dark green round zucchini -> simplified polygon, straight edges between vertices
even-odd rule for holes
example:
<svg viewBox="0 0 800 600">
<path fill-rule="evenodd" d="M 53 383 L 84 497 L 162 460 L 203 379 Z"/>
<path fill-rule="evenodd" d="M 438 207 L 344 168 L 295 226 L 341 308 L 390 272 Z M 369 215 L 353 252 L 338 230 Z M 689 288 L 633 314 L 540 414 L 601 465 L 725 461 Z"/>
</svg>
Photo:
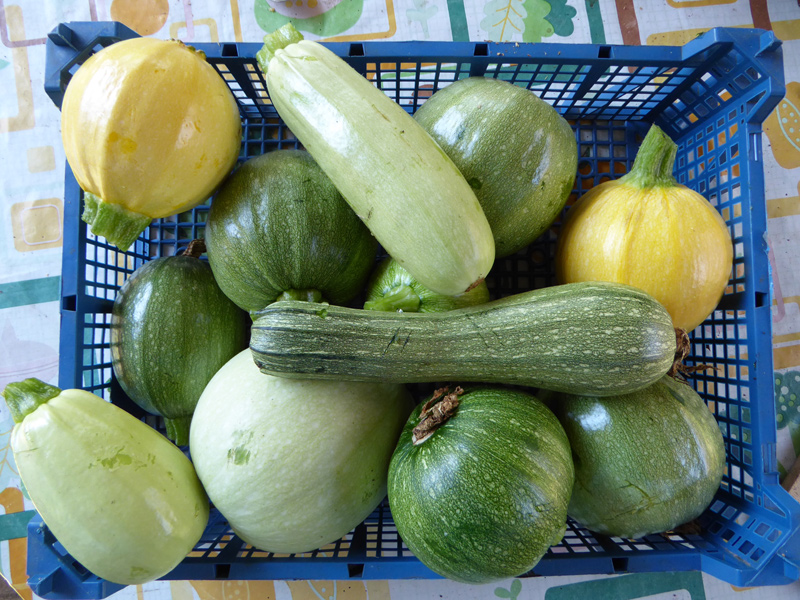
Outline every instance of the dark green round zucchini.
<svg viewBox="0 0 800 600">
<path fill-rule="evenodd" d="M 527 89 L 490 77 L 470 77 L 456 82 L 436 92 L 416 112 L 414 117 L 451 158 L 472 188 L 489 222 L 494 237 L 497 257 L 507 256 L 525 247 L 547 230 L 563 208 L 573 187 L 577 166 L 577 146 L 575 135 L 567 121 L 549 104 Z"/>
<path fill-rule="evenodd" d="M 567 508 L 573 484 L 574 470 L 567 438 L 555 415 L 534 397 L 521 391 L 489 387 L 478 387 L 459 394 L 459 389 L 438 391 L 429 402 L 418 406 L 407 422 L 391 460 L 388 477 L 388 497 L 395 524 L 402 539 L 413 553 L 428 567 L 439 574 L 454 580 L 473 584 L 486 583 L 521 575 L 534 567 L 550 546 L 560 542 L 566 529 Z"/>
<path fill-rule="evenodd" d="M 209 262 L 219 285 L 226 295 L 244 310 L 255 311 L 263 308 L 286 293 L 286 297 L 321 298 L 334 304 L 345 304 L 361 292 L 375 260 L 377 241 L 345 201 L 328 177 L 307 152 L 300 150 L 276 150 L 244 162 L 227 180 L 212 201 L 205 232 Z"/>
<path fill-rule="evenodd" d="M 637 538 L 670 530 L 699 516 L 712 501 L 726 469 L 725 444 L 718 425 L 702 398 L 687 384 L 665 376 L 651 386 L 633 393 L 605 398 L 558 394 L 551 405 L 569 437 L 575 465 L 576 481 L 568 511 L 570 516 L 592 531 L 625 538 Z"/>
<path fill-rule="evenodd" d="M 480 305 L 439 313 L 406 313 L 370 311 L 301 302 L 278 302 L 258 313 L 252 327 L 250 346 L 254 359 L 263 372 L 279 376 L 402 383 L 460 381 L 496 382 L 595 395 L 619 394 L 642 388 L 662 377 L 673 364 L 677 340 L 668 312 L 647 293 L 628 285 L 603 282 L 587 282 L 550 287 L 511 296 Z"/>
<path fill-rule="evenodd" d="M 195 240 L 183 255 L 159 258 L 146 263 L 135 271 L 119 290 L 113 306 L 110 331 L 110 346 L 113 371 L 122 388 L 133 401 L 146 411 L 165 417 L 168 437 L 180 445 L 188 444 L 189 425 L 197 402 L 207 383 L 220 367 L 247 345 L 247 315 L 222 293 L 208 264 L 198 258 L 204 249 L 203 240 Z"/>
</svg>

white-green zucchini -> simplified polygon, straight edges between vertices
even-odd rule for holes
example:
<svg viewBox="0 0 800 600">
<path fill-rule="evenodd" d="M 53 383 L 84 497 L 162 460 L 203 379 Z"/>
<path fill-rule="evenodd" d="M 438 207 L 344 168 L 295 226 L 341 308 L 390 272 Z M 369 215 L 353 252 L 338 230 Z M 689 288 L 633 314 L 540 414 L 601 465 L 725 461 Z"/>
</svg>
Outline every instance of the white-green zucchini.
<svg viewBox="0 0 800 600">
<path fill-rule="evenodd" d="M 372 311 L 294 301 L 277 302 L 259 313 L 252 327 L 250 348 L 257 366 L 264 372 L 285 377 L 394 382 L 398 383 L 464 381 L 515 384 L 586 395 L 603 396 L 638 390 L 661 378 L 673 364 L 676 347 L 676 334 L 667 310 L 647 293 L 628 285 L 604 282 L 588 282 L 549 287 L 478 305 L 441 313 L 405 313 Z"/>
<path fill-rule="evenodd" d="M 422 127 L 400 106 L 324 46 L 304 39 L 291 25 L 265 36 L 265 45 L 257 56 L 266 80 L 270 98 L 279 115 L 330 178 L 350 205 L 390 255 L 424 285 L 439 294 L 456 295 L 470 289 L 486 276 L 493 265 L 495 253 L 493 234 L 477 198 L 453 162 Z"/>
<path fill-rule="evenodd" d="M 3 393 L 15 422 L 9 442 L 21 478 L 37 511 L 66 551 L 92 573 L 111 582 L 127 585 L 142 584 L 164 576 L 182 561 L 200 539 L 209 518 L 209 501 L 190 461 L 182 451 L 154 429 L 118 407 L 87 391 L 79 389 L 60 390 L 35 378 L 8 384 Z"/>
</svg>

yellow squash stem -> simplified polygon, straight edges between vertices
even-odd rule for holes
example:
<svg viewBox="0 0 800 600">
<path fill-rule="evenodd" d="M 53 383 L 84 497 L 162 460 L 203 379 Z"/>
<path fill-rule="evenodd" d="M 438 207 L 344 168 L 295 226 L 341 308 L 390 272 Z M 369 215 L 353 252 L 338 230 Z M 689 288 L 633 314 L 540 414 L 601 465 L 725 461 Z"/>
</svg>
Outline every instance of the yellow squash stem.
<svg viewBox="0 0 800 600">
<path fill-rule="evenodd" d="M 652 125 L 637 154 L 631 171 L 619 179 L 619 183 L 642 189 L 646 189 L 658 187 L 671 187 L 679 185 L 672 174 L 677 150 L 677 145 L 657 125 Z"/>
<path fill-rule="evenodd" d="M 104 237 L 112 244 L 121 250 L 127 250 L 152 221 L 150 217 L 127 209 L 119 205 L 105 202 L 92 193 L 84 192 L 84 210 L 80 218 L 89 225 L 91 232 L 95 235 Z"/>
</svg>

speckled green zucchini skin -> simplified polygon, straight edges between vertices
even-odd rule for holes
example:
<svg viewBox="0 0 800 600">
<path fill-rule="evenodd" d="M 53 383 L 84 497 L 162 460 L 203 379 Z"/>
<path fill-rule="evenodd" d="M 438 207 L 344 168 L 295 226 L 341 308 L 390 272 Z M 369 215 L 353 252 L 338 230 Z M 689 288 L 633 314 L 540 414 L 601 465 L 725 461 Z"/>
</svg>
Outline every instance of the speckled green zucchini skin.
<svg viewBox="0 0 800 600">
<path fill-rule="evenodd" d="M 631 286 L 601 281 L 556 286 L 515 295 L 479 305 L 441 313 L 405 313 L 369 311 L 299 302 L 277 302 L 258 314 L 251 332 L 251 352 L 262 371 L 278 376 L 405 383 L 420 382 L 473 381 L 515 384 L 597 396 L 624 393 L 648 386 L 667 372 L 672 364 L 677 342 L 668 312 L 648 294 Z"/>
<path fill-rule="evenodd" d="M 285 292 L 318 292 L 323 299 L 334 304 L 346 304 L 361 291 L 375 261 L 377 242 L 310 154 L 301 150 L 286 149 L 273 151 L 246 161 L 227 179 L 212 202 L 205 233 L 209 262 L 220 288 L 239 306 L 248 311 L 261 310 Z"/>
<path fill-rule="evenodd" d="M 602 398 L 560 394 L 551 405 L 569 437 L 575 465 L 576 479 L 568 514 L 590 530 L 609 535 L 631 538 L 667 531 L 698 517 L 712 501 L 726 469 L 726 455 L 724 441 L 717 423 L 702 399 L 689 385 L 665 376 L 653 385 L 631 394 Z"/>
<path fill-rule="evenodd" d="M 492 229 L 498 258 L 509 255 L 528 245 L 548 229 L 563 208 L 573 187 L 578 159 L 575 135 L 568 122 L 549 104 L 527 89 L 490 77 L 470 77 L 456 82 L 438 91 L 417 110 L 414 117 L 445 151 L 468 181 L 480 203 Z"/>
<path fill-rule="evenodd" d="M 412 431 L 419 422 L 422 405 L 418 406 L 407 422 L 390 464 L 388 479 L 388 498 L 398 533 L 412 552 L 430 569 L 453 580 L 474 584 L 491 582 L 523 574 L 535 566 L 550 546 L 561 541 L 566 527 L 567 507 L 573 484 L 574 473 L 568 440 L 554 415 L 533 396 L 519 391 L 488 387 L 465 391 L 455 414 L 418 446 L 412 443 Z"/>
<path fill-rule="evenodd" d="M 225 296 L 217 285 L 207 263 L 191 256 L 160 257 L 145 264 L 135 271 L 118 292 L 112 311 L 110 342 L 113 371 L 122 388 L 134 402 L 148 412 L 165 417 L 168 437 L 180 445 L 188 444 L 189 425 L 196 404 L 207 383 L 219 368 L 247 345 L 247 315 Z"/>
</svg>

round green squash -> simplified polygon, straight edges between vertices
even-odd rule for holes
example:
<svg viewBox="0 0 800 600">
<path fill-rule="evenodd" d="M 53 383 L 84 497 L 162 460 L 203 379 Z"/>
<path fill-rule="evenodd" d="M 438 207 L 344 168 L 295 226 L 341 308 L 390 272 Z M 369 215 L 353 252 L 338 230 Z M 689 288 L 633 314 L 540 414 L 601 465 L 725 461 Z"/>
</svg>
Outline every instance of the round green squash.
<svg viewBox="0 0 800 600">
<path fill-rule="evenodd" d="M 209 262 L 221 289 L 241 308 L 250 312 L 262 309 L 279 298 L 322 300 L 335 304 L 345 304 L 360 292 L 374 264 L 377 242 L 370 232 L 346 202 L 328 177 L 305 150 L 274 150 L 246 161 L 228 178 L 212 201 L 205 232 Z"/>
<path fill-rule="evenodd" d="M 408 547 L 425 565 L 438 574 L 460 582 L 480 584 L 518 576 L 532 569 L 550 547 L 561 540 L 566 530 L 567 508 L 573 484 L 573 468 L 567 437 L 554 415 L 532 395 L 520 391 L 495 387 L 477 388 L 463 393 L 459 387 L 452 393 L 441 389 L 426 403 L 417 407 L 406 424 L 389 467 L 388 499 L 398 532 Z"/>
<path fill-rule="evenodd" d="M 198 403 L 190 433 L 190 448 L 194 465 L 208 495 L 239 537 L 260 550 L 283 553 L 303 553 L 336 541 L 362 522 L 385 497 L 388 465 L 401 430 L 414 405 L 409 393 L 403 385 L 313 381 L 281 378 L 260 373 L 247 350 L 232 358 L 211 380 Z"/>
<path fill-rule="evenodd" d="M 576 473 L 575 484 L 568 514 L 588 529 L 599 533 L 633 539 L 670 530 L 699 516 L 711 503 L 726 469 L 724 440 L 715 419 L 701 398 L 689 385 L 666 376 L 643 390 L 623 395 L 600 398 L 561 394 L 551 404 L 570 440 Z"/>
<path fill-rule="evenodd" d="M 507 256 L 527 246 L 548 229 L 564 207 L 573 186 L 577 168 L 577 141 L 569 124 L 554 108 L 527 89 L 491 77 L 470 77 L 456 82 L 434 93 L 416 112 L 414 117 L 451 158 L 472 188 L 482 207 L 493 233 L 497 257 Z"/>
<path fill-rule="evenodd" d="M 119 290 L 112 309 L 110 333 L 110 347 L 113 371 L 121 387 L 131 399 L 144 410 L 165 418 L 167 436 L 180 446 L 188 444 L 189 427 L 194 409 L 206 385 L 216 371 L 233 356 L 248 345 L 247 315 L 222 293 L 208 264 L 198 258 L 204 248 L 201 240 L 195 240 L 183 255 L 158 258 L 139 267 Z"/>
<path fill-rule="evenodd" d="M 11 435 L 10 444 L 21 479 L 37 511 L 58 540 L 72 557 L 97 576 L 115 583 L 126 585 L 142 584 L 166 575 L 182 561 L 200 539 L 209 518 L 209 502 L 192 464 L 182 451 L 155 430 L 120 408 L 87 391 L 76 389 L 61 390 L 34 379 L 8 385 L 3 392 L 15 422 Z"/>
<path fill-rule="evenodd" d="M 366 298 L 364 306 L 365 310 L 416 312 L 442 312 L 488 302 L 490 298 L 486 282 L 483 280 L 470 290 L 454 296 L 439 294 L 424 286 L 396 261 L 390 256 L 379 263 L 371 275 L 366 287 Z"/>
</svg>

